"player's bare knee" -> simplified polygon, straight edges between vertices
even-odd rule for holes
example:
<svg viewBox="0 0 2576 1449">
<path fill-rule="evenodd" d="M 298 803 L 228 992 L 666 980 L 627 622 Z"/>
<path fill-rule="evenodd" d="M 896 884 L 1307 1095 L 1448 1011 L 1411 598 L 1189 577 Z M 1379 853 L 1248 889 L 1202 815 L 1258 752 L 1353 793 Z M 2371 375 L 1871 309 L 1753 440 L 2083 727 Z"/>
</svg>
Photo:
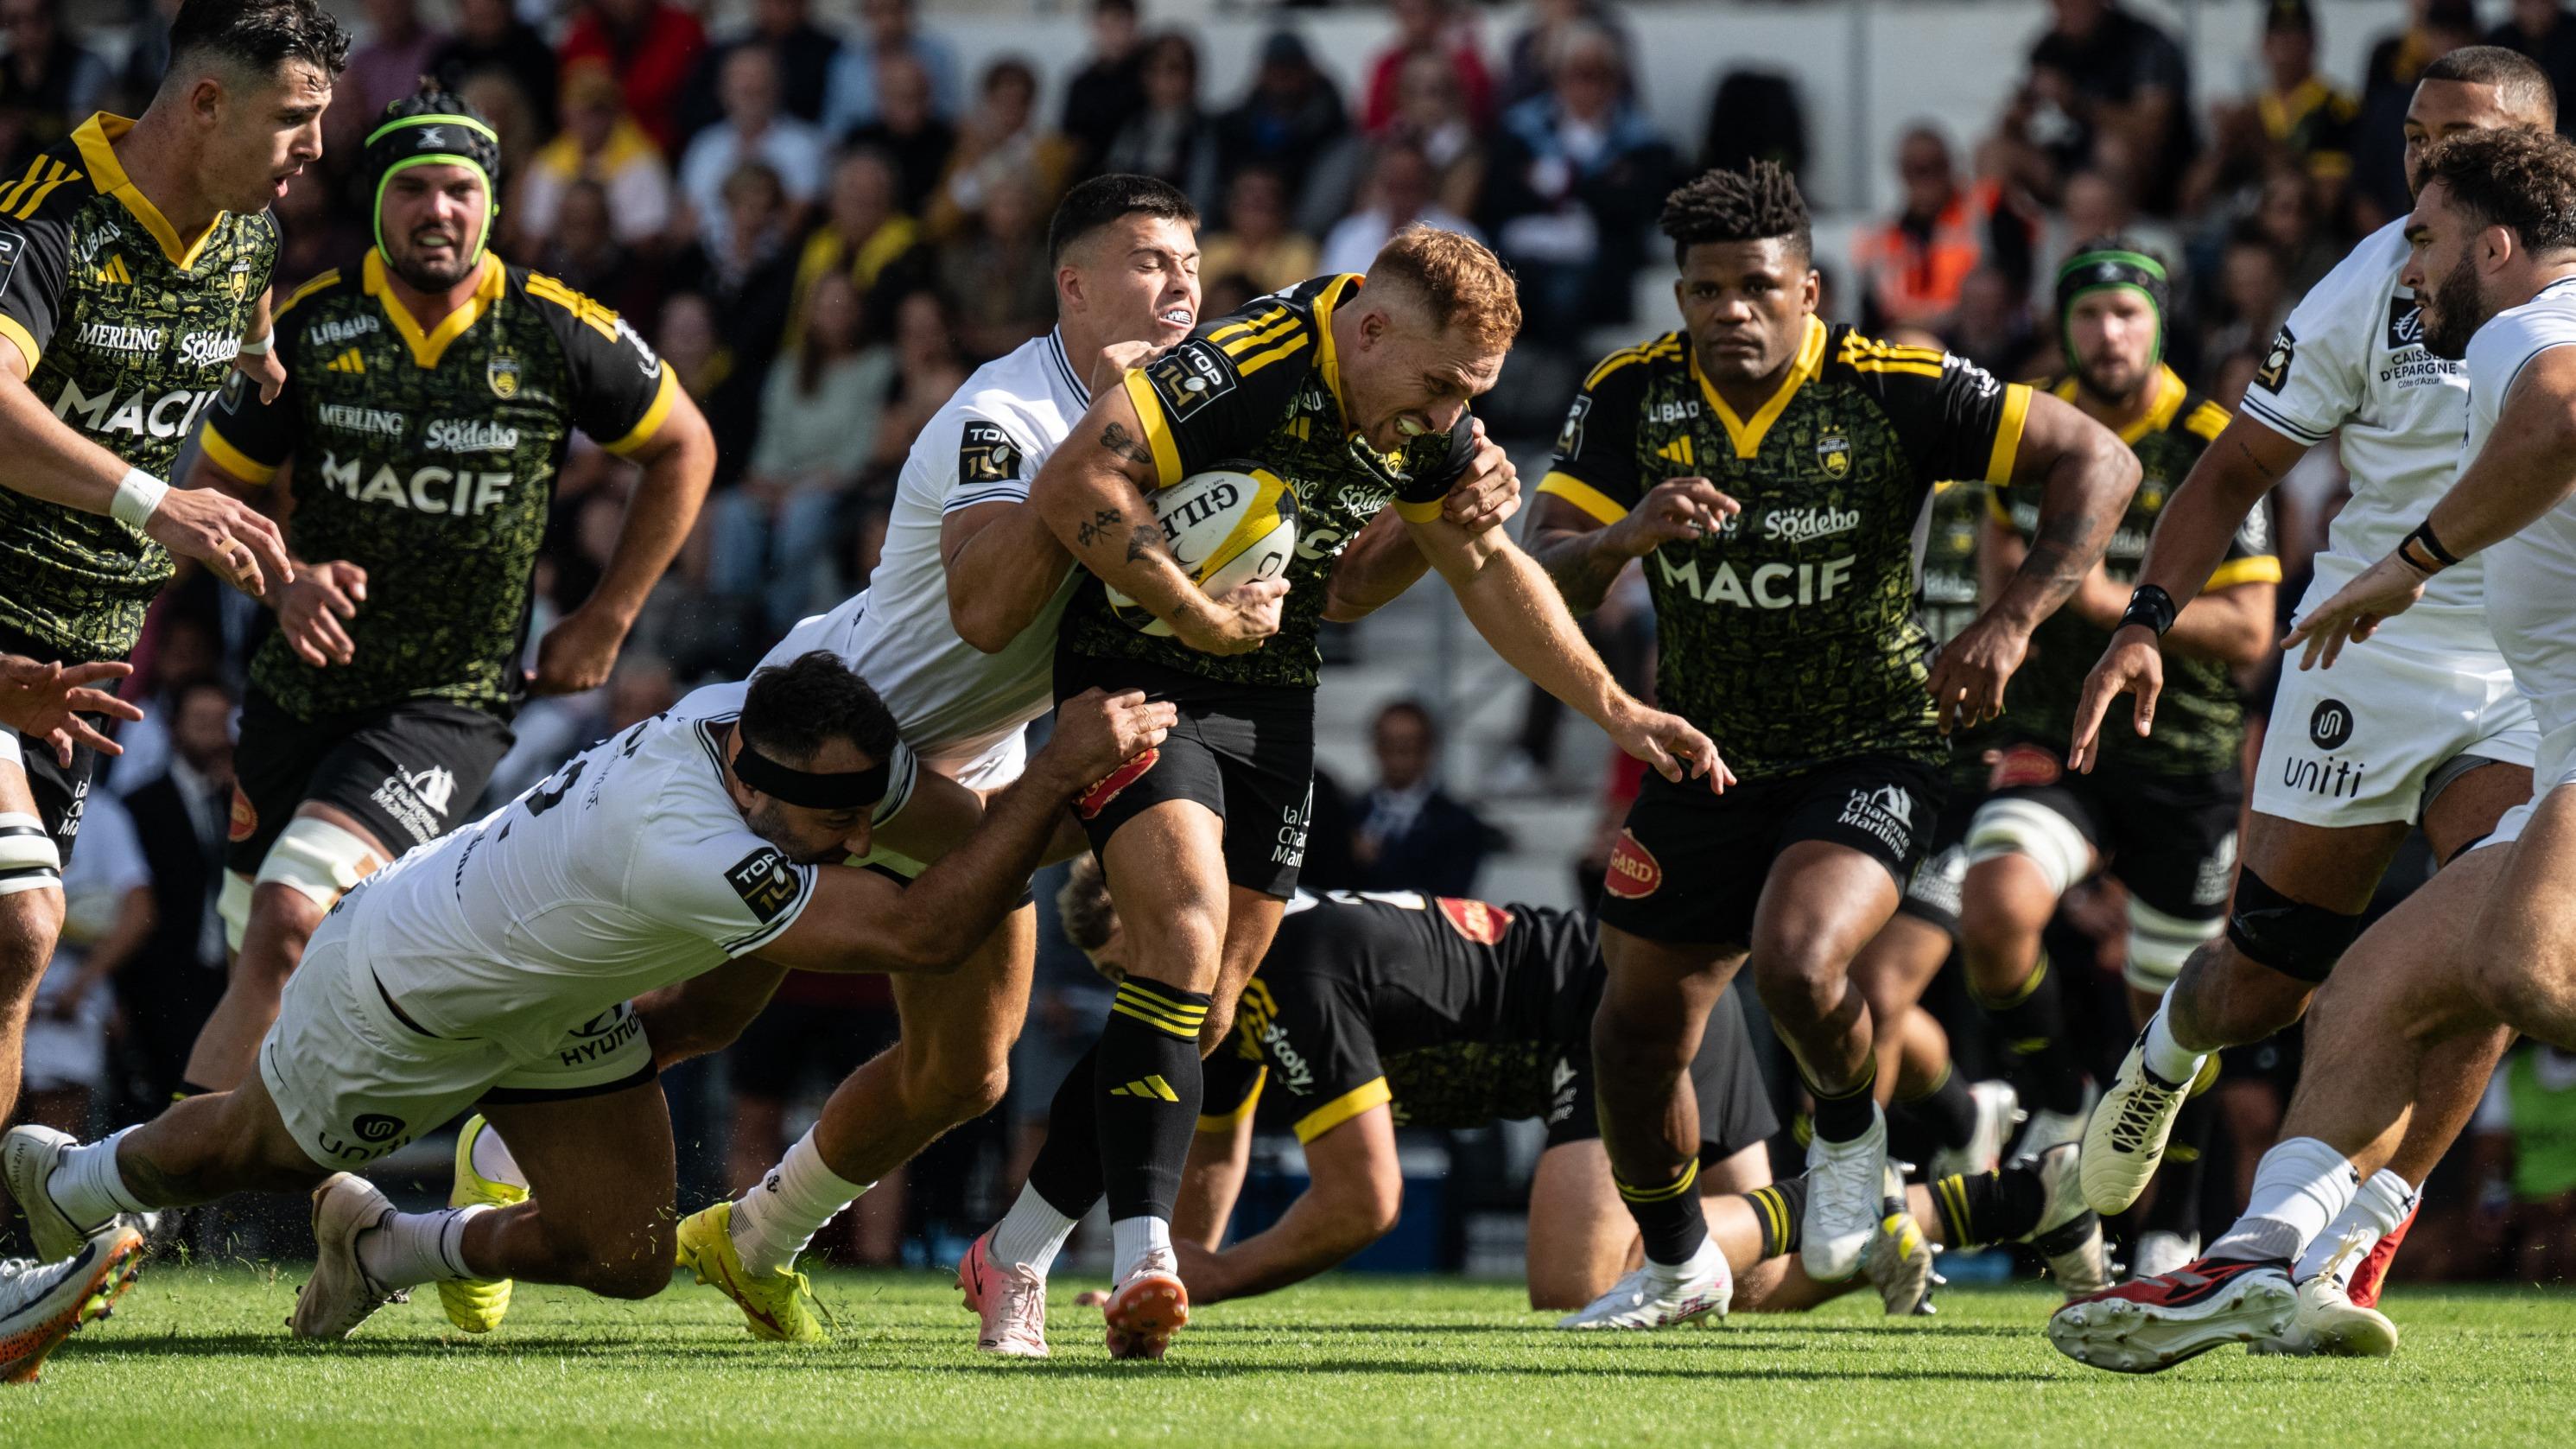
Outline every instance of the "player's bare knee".
<svg viewBox="0 0 2576 1449">
<path fill-rule="evenodd" d="M 0 896 L 0 1001 L 12 1001 L 28 996 L 52 959 L 64 920 L 65 902 L 59 889 L 23 891 Z"/>
<path fill-rule="evenodd" d="M 1007 1056 L 998 1059 L 951 1057 L 932 1062 L 926 1072 L 914 1072 L 909 1095 L 916 1110 L 940 1119 L 944 1125 L 955 1126 L 981 1117 L 999 1107 L 1007 1095 L 1010 1079 Z"/>
<path fill-rule="evenodd" d="M 1756 984 L 1763 1003 L 1783 1029 L 1795 1034 L 1823 1026 L 1847 1006 L 1848 991 L 1841 963 L 1810 934 L 1802 933 L 1802 938 L 1767 951 L 1757 948 L 1754 967 Z"/>
</svg>

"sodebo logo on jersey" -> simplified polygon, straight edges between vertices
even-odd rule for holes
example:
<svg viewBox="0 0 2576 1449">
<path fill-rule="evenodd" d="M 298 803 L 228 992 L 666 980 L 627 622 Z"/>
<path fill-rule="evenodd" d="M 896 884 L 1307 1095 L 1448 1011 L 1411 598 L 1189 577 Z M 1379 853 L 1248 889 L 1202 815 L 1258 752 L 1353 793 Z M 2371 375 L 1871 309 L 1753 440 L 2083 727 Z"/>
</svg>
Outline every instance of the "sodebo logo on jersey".
<svg viewBox="0 0 2576 1449">
<path fill-rule="evenodd" d="M 319 469 L 324 485 L 360 502 L 387 502 L 416 512 L 462 516 L 479 516 L 505 500 L 514 475 L 433 466 L 414 469 L 406 481 L 389 465 L 379 466 L 374 474 L 361 481 L 362 459 L 341 460 L 326 451 Z"/>
<path fill-rule="evenodd" d="M 178 350 L 181 361 L 190 367 L 203 367 L 228 362 L 240 351 L 241 338 L 226 331 L 191 333 L 180 339 Z"/>
<path fill-rule="evenodd" d="M 1852 554 L 1817 563 L 1764 563 L 1740 574 L 1730 562 L 1719 561 L 1704 580 L 1697 559 L 1676 559 L 1669 548 L 1655 553 L 1664 583 L 1678 587 L 1703 604 L 1727 603 L 1737 607 L 1776 610 L 1825 602 L 1850 583 L 1857 559 Z"/>
<path fill-rule="evenodd" d="M 1850 531 L 1859 525 L 1861 516 L 1857 509 L 1838 509 L 1829 507 L 1773 510 L 1763 518 L 1763 536 L 1768 540 L 1801 543 Z"/>
<path fill-rule="evenodd" d="M 182 389 L 154 395 L 146 388 L 121 396 L 113 387 L 98 395 L 86 394 L 75 381 L 67 379 L 52 408 L 58 419 L 76 423 L 93 434 L 116 432 L 160 438 L 180 437 L 190 432 L 200 413 L 220 395 L 217 389 Z"/>
<path fill-rule="evenodd" d="M 425 433 L 423 445 L 429 451 L 453 453 L 513 451 L 519 446 L 520 434 L 516 427 L 483 420 L 440 420 L 432 420 Z"/>
</svg>

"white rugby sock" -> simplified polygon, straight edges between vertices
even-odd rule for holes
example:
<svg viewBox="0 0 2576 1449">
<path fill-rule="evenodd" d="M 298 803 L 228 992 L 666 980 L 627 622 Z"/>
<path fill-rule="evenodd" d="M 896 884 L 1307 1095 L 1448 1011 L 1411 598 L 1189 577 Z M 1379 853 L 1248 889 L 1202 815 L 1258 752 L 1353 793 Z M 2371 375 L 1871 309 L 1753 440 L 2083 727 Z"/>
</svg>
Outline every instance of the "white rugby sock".
<svg viewBox="0 0 2576 1449">
<path fill-rule="evenodd" d="M 56 1206 L 83 1231 L 93 1231 L 120 1213 L 149 1211 L 149 1207 L 137 1199 L 122 1178 L 116 1163 L 117 1148 L 133 1127 L 127 1127 L 97 1142 L 70 1148 L 48 1180 L 45 1190 Z"/>
<path fill-rule="evenodd" d="M 1000 1222 L 991 1230 L 989 1252 L 994 1260 L 1006 1265 L 1028 1266 L 1044 1277 L 1079 1222 L 1061 1213 L 1032 1186 L 1024 1186 Z"/>
<path fill-rule="evenodd" d="M 524 1189 L 528 1187 L 527 1180 L 498 1131 L 487 1122 L 476 1137 L 470 1152 L 470 1162 L 475 1173 L 490 1182 L 515 1186 Z"/>
<path fill-rule="evenodd" d="M 2299 1136 L 2279 1143 L 2262 1157 L 2245 1212 L 2229 1230 L 2206 1250 L 2208 1257 L 2249 1260 L 2296 1260 L 2341 1214 L 2360 1186 L 2359 1174 L 2345 1156 L 2320 1139 Z"/>
<path fill-rule="evenodd" d="M 2199 1073 L 2203 1062 L 2203 1055 L 2180 1045 L 2173 1035 L 2169 1024 L 2169 1008 L 2160 1008 L 2151 1019 L 2145 1031 L 2142 1057 L 2147 1070 L 2168 1083 L 2187 1084 Z"/>
<path fill-rule="evenodd" d="M 2383 1168 L 2362 1184 L 2334 1222 L 2308 1246 L 2293 1272 L 2294 1281 L 2303 1282 L 2331 1271 L 2338 1287 L 2345 1286 L 2379 1241 L 2395 1231 L 2415 1207 L 2419 1193 L 2395 1172 Z"/>
<path fill-rule="evenodd" d="M 1647 1272 L 1660 1281 L 1679 1284 L 1695 1276 L 1730 1266 L 1713 1233 L 1704 1236 L 1700 1246 L 1682 1263 L 1669 1265 L 1646 1259 L 1644 1265 Z"/>
<path fill-rule="evenodd" d="M 1117 1265 L 1114 1281 L 1121 1281 L 1134 1272 L 1148 1255 L 1159 1250 L 1168 1255 L 1171 1244 L 1168 1221 L 1157 1217 L 1142 1215 L 1135 1217 L 1113 1220 L 1113 1252 Z"/>
<path fill-rule="evenodd" d="M 853 1182 L 837 1175 L 824 1163 L 810 1128 L 763 1179 L 736 1199 L 730 1225 L 731 1239 L 748 1272 L 760 1274 L 787 1269 L 820 1229 L 875 1184 Z"/>
<path fill-rule="evenodd" d="M 374 1283 L 386 1289 L 400 1289 L 437 1281 L 466 1279 L 478 1276 L 466 1267 L 461 1243 L 465 1225 L 473 1216 L 493 1209 L 481 1204 L 417 1214 L 395 1212 L 378 1226 L 359 1233 L 355 1251 L 361 1268 Z"/>
</svg>

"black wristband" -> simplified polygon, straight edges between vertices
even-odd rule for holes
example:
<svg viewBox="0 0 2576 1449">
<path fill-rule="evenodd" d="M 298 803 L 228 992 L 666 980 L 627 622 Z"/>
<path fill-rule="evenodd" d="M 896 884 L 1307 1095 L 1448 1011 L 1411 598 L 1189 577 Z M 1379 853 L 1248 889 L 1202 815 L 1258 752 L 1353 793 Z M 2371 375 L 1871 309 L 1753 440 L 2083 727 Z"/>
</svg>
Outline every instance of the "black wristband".
<svg viewBox="0 0 2576 1449">
<path fill-rule="evenodd" d="M 2441 568 L 2447 568 L 2458 564 L 2460 559 L 2443 546 L 2432 530 L 2429 516 L 2408 536 L 2408 540 L 2419 544 L 2427 555 Z"/>
<path fill-rule="evenodd" d="M 2131 600 L 2120 621 L 2120 627 L 2143 624 L 2160 637 L 2170 629 L 2179 612 L 2168 592 L 2155 584 L 2142 584 L 2135 589 Z"/>
</svg>

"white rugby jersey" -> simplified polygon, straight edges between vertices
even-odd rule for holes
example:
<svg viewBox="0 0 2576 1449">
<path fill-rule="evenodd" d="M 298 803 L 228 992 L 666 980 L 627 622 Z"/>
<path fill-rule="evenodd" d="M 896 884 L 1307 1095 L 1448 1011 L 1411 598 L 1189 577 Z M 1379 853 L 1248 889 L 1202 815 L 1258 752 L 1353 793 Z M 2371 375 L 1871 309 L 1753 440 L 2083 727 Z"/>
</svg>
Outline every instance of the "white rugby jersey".
<svg viewBox="0 0 2576 1449">
<path fill-rule="evenodd" d="M 961 639 L 950 620 L 941 547 L 941 521 L 951 511 L 986 503 L 1025 500 L 1035 473 L 1086 411 L 1091 397 L 1056 330 L 978 369 L 917 436 L 901 471 L 880 560 L 867 589 L 828 613 L 802 621 L 761 662 L 777 665 L 815 648 L 833 649 L 882 696 L 910 747 L 929 763 L 954 767 L 1004 743 L 1052 705 L 1052 666 L 1058 623 L 1074 583 L 1071 565 L 1051 600 L 1027 629 L 999 654 L 985 654 Z"/>
<path fill-rule="evenodd" d="M 790 927 L 813 896 L 817 869 L 795 863 L 748 827 L 723 785 L 717 731 L 737 714 L 742 685 L 698 690 L 669 711 L 595 745 L 489 817 L 409 852 L 342 899 L 355 952 L 405 1014 L 434 1036 L 497 1041 L 523 1061 L 553 1050 L 570 1029 L 621 1002 L 756 951 Z"/>
<path fill-rule="evenodd" d="M 2351 497 L 2331 524 L 2328 549 L 2315 558 L 2313 583 L 2300 609 L 2322 600 L 2391 550 L 2418 524 L 2455 478 L 2469 405 L 2466 365 L 2436 357 L 2423 348 L 2417 300 L 2398 280 L 2409 254 L 2401 218 L 2369 236 L 2311 290 L 2291 313 L 2241 402 L 2241 411 L 2301 444 L 2314 446 L 2339 433 L 2341 459 L 2350 477 Z M 2422 603 L 2390 626 L 2410 637 L 2484 652 L 2483 570 L 2473 558 L 2431 580 Z"/>
<path fill-rule="evenodd" d="M 2542 789 L 2556 780 L 2568 761 L 2568 741 L 2559 733 L 2576 722 L 2576 499 L 2561 501 L 2529 526 L 2483 552 L 2489 587 L 2484 608 L 2496 644 L 2511 666 L 2518 686 L 2532 703 L 2543 745 L 2534 769 Z M 2552 348 L 2576 345 L 2576 277 L 2545 287 L 2531 302 L 2499 313 L 2475 334 L 2467 350 L 2471 414 L 2460 462 L 2474 458 L 2489 436 L 2515 379 L 2535 355 Z M 2456 566 L 2435 577 L 2435 584 L 2461 569 Z"/>
</svg>

